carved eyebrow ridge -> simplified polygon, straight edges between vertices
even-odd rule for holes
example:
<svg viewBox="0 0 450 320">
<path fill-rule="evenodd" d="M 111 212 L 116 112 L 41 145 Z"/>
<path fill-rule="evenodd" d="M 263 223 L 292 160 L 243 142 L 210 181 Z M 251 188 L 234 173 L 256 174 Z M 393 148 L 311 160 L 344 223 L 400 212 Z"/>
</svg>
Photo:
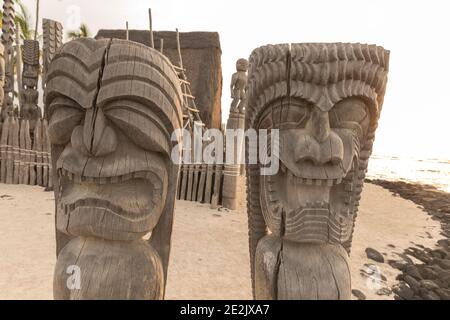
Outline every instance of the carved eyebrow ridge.
<svg viewBox="0 0 450 320">
<path fill-rule="evenodd" d="M 129 99 L 123 100 L 117 100 L 107 103 L 103 109 L 107 118 L 108 118 L 108 110 L 116 110 L 114 109 L 122 110 L 126 110 L 134 112 L 142 116 L 151 121 L 163 132 L 169 137 L 170 135 L 164 125 L 161 124 L 163 114 L 158 114 L 154 112 L 149 108 L 141 103 L 140 101 Z M 156 107 L 153 109 L 158 110 Z"/>
<path fill-rule="evenodd" d="M 168 99 L 170 103 L 175 104 L 178 102 L 178 106 L 182 105 L 181 97 L 176 94 L 172 94 L 174 95 L 169 94 L 165 88 L 155 81 L 146 77 L 139 75 L 135 74 L 133 78 L 133 83 L 138 82 L 146 85 L 150 85 L 154 87 L 164 94 L 167 99 Z M 129 79 L 127 75 L 123 74 L 120 74 L 103 80 L 103 86 L 105 87 L 116 82 L 124 81 L 128 81 Z M 177 101 L 173 100 L 175 96 Z"/>
</svg>

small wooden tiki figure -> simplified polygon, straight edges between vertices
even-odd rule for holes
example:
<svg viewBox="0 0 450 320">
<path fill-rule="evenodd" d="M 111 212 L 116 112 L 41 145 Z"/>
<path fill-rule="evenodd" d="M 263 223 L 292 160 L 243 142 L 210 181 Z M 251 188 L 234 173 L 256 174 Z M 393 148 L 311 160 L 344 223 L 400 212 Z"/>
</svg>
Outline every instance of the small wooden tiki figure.
<svg viewBox="0 0 450 320">
<path fill-rule="evenodd" d="M 34 131 L 36 121 L 42 117 L 42 112 L 38 105 L 39 92 L 38 91 L 38 80 L 40 68 L 39 61 L 39 42 L 34 40 L 24 40 L 23 53 L 23 66 L 22 79 L 23 87 L 20 93 L 22 105 L 20 111 L 20 118 L 30 121 L 30 131 Z"/>
<path fill-rule="evenodd" d="M 271 143 L 267 153 L 279 160 L 279 171 L 272 175 L 262 175 L 261 165 L 248 165 L 247 170 L 250 249 L 254 298 L 262 299 L 351 299 L 351 283 L 348 259 L 352 241 L 352 235 L 366 171 L 384 98 L 389 64 L 389 52 L 380 47 L 372 45 L 334 43 L 326 44 L 311 44 L 271 45 L 258 48 L 251 54 L 248 89 L 248 106 L 246 110 L 246 129 L 269 130 L 271 137 L 279 136 L 279 140 Z"/>
<path fill-rule="evenodd" d="M 57 242 L 57 263 L 54 276 L 54 298 L 59 299 L 163 299 L 169 258 L 175 195 L 179 167 L 171 161 L 172 148 L 179 143 L 171 140 L 172 132 L 182 126 L 181 91 L 176 73 L 172 65 L 167 58 L 154 49 L 130 41 L 105 39 L 97 40 L 83 38 L 63 45 L 53 59 L 47 72 L 46 99 L 55 186 Z M 151 234 L 150 239 L 145 241 L 145 236 Z"/>
<path fill-rule="evenodd" d="M 232 75 L 231 85 L 230 90 L 231 88 L 231 97 L 233 100 L 231 106 L 230 112 L 235 112 L 244 113 L 246 95 L 245 91 L 247 84 L 247 79 L 248 61 L 245 59 L 239 59 L 236 63 L 236 68 L 237 72 Z"/>
</svg>

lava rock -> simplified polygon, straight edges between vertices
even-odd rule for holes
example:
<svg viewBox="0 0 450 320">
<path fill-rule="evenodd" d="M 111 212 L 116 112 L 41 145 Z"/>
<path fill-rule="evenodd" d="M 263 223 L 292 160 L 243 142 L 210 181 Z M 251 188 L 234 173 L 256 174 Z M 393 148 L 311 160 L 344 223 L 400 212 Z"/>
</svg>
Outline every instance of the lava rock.
<svg viewBox="0 0 450 320">
<path fill-rule="evenodd" d="M 389 260 L 388 263 L 392 268 L 397 269 L 401 271 L 403 271 L 407 268 L 405 267 L 409 264 L 407 262 L 399 260 L 400 261 L 393 260 Z"/>
<path fill-rule="evenodd" d="M 447 253 L 446 251 L 445 253 L 445 251 L 441 249 L 436 249 L 438 250 L 433 250 L 431 253 L 431 255 L 435 258 L 442 259 L 446 259 Z"/>
<path fill-rule="evenodd" d="M 382 254 L 376 250 L 372 248 L 367 248 L 365 251 L 368 258 L 375 261 L 380 263 L 384 263 L 385 262 L 384 258 Z"/>
<path fill-rule="evenodd" d="M 405 271 L 407 274 L 417 279 L 422 279 L 422 277 L 420 273 L 418 268 L 414 265 L 407 265 Z"/>
<path fill-rule="evenodd" d="M 439 286 L 434 282 L 430 280 L 421 280 L 420 283 L 421 287 L 426 289 L 428 290 L 432 290 L 439 289 Z"/>
<path fill-rule="evenodd" d="M 421 286 L 420 287 L 420 282 L 415 279 L 412 277 L 408 275 L 404 276 L 404 281 L 416 292 L 418 292 L 419 291 Z"/>
<path fill-rule="evenodd" d="M 441 239 L 443 240 L 438 240 L 438 242 L 437 242 L 439 246 L 446 248 L 450 246 L 450 239 Z"/>
<path fill-rule="evenodd" d="M 376 294 L 380 296 L 390 296 L 392 294 L 392 290 L 386 287 L 384 288 L 382 288 L 377 291 Z"/>
<path fill-rule="evenodd" d="M 439 294 L 439 297 L 443 300 L 450 300 L 450 290 L 446 289 L 436 289 L 435 291 L 438 296 Z"/>
<path fill-rule="evenodd" d="M 365 295 L 362 291 L 355 289 L 353 291 L 352 289 L 352 294 L 359 300 L 366 300 L 366 296 Z"/>
<path fill-rule="evenodd" d="M 432 280 L 438 278 L 438 273 L 436 272 L 431 268 L 427 266 L 424 267 L 420 269 L 420 274 L 421 274 L 423 279 L 430 280 Z"/>
<path fill-rule="evenodd" d="M 450 270 L 450 260 L 448 259 L 436 259 L 437 264 L 442 268 L 446 270 Z"/>
<path fill-rule="evenodd" d="M 426 293 L 422 295 L 421 295 L 424 300 L 441 300 L 441 298 L 436 293 L 429 291 L 431 292 Z"/>
<path fill-rule="evenodd" d="M 408 300 L 412 299 L 414 295 L 414 291 L 405 283 L 400 283 L 397 287 L 393 289 L 394 293 L 399 296 L 403 299 Z"/>
</svg>

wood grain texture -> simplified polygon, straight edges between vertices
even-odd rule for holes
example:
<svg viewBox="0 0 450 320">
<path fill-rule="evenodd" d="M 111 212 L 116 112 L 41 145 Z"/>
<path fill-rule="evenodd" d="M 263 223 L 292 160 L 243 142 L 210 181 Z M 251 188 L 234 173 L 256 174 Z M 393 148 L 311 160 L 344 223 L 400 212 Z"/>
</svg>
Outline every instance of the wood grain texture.
<svg viewBox="0 0 450 320">
<path fill-rule="evenodd" d="M 176 73 L 169 60 L 157 51 L 129 41 L 81 39 L 64 44 L 53 58 L 48 69 L 46 89 L 46 110 L 52 157 L 52 175 L 55 188 L 57 243 L 58 262 L 55 274 L 55 299 L 163 299 L 169 261 L 174 203 L 176 194 L 179 169 L 170 159 L 172 148 L 171 133 L 182 124 L 181 101 L 181 91 Z M 81 290 L 67 290 L 65 269 L 74 263 L 80 268 L 82 276 Z M 149 241 L 142 240 L 148 234 L 152 235 Z M 43 148 L 46 151 L 46 141 L 42 140 Z"/>
<path fill-rule="evenodd" d="M 254 297 L 258 299 L 349 299 L 351 290 L 348 261 L 354 227 L 366 171 L 385 94 L 389 64 L 389 51 L 374 45 L 342 43 L 301 43 L 291 44 L 268 45 L 255 49 L 251 55 L 247 88 L 246 129 L 278 130 L 279 140 L 267 147 L 270 157 L 275 145 L 280 148 L 275 160 L 279 162 L 279 171 L 269 175 L 263 175 L 259 165 L 247 165 L 247 195 L 249 226 L 251 267 Z M 246 152 L 247 162 L 251 153 L 260 151 L 247 144 Z"/>
</svg>

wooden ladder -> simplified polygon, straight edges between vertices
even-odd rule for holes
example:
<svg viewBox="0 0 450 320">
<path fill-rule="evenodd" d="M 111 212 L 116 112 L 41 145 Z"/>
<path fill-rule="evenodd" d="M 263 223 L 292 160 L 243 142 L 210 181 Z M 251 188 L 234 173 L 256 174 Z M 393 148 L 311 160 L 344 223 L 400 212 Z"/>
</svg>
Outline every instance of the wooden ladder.
<svg viewBox="0 0 450 320">
<path fill-rule="evenodd" d="M 195 98 L 192 93 L 191 88 L 191 83 L 187 80 L 186 70 L 183 65 L 181 50 L 179 31 L 176 28 L 176 35 L 177 47 L 179 59 L 179 66 L 174 65 L 174 67 L 177 72 L 179 78 L 183 96 L 183 104 L 184 102 L 183 110 L 183 114 L 184 128 L 192 131 L 194 127 L 194 122 L 199 122 L 203 123 L 200 116 L 200 112 L 197 107 L 195 102 Z"/>
</svg>

